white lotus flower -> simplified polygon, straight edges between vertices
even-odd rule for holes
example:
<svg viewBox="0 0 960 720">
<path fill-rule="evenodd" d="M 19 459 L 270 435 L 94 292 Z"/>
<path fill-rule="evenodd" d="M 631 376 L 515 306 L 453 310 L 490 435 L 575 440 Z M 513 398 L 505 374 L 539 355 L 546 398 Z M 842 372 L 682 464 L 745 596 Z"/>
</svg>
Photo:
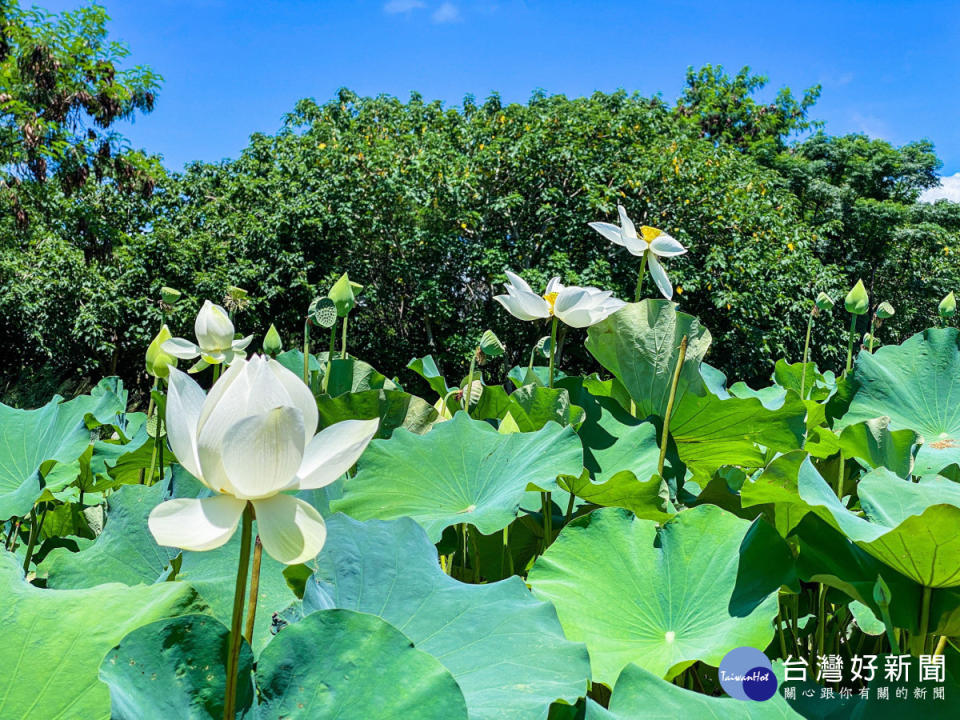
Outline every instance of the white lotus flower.
<svg viewBox="0 0 960 720">
<path fill-rule="evenodd" d="M 181 465 L 216 494 L 202 499 L 178 498 L 160 504 L 151 512 L 148 525 L 158 544 L 196 551 L 210 550 L 224 545 L 234 533 L 248 502 L 252 502 L 264 551 L 283 564 L 297 564 L 313 558 L 321 549 L 327 536 L 323 519 L 312 506 L 284 491 L 315 489 L 331 484 L 355 463 L 377 430 L 378 420 L 346 420 L 330 426 L 314 436 L 319 417 L 314 397 L 301 379 L 272 359 L 256 357 L 236 361 L 214 385 L 208 396 L 186 373 L 171 368 L 167 406 L 167 429 L 169 441 Z"/>
<path fill-rule="evenodd" d="M 623 206 L 618 205 L 618 209 L 621 225 L 617 226 L 607 222 L 592 222 L 587 224 L 612 242 L 627 248 L 630 253 L 641 257 L 645 256 L 655 283 L 665 298 L 671 299 L 673 292 L 672 284 L 657 257 L 672 257 L 684 254 L 688 251 L 675 239 L 657 228 L 641 225 L 639 237 L 633 222 L 627 215 Z"/>
<path fill-rule="evenodd" d="M 181 338 L 172 338 L 163 343 L 162 350 L 178 358 L 191 359 L 199 356 L 209 365 L 225 363 L 229 365 L 236 359 L 245 357 L 244 350 L 253 339 L 253 334 L 240 340 L 234 340 L 235 328 L 224 308 L 207 300 L 204 303 L 195 320 L 195 332 L 197 343 Z"/>
<path fill-rule="evenodd" d="M 569 326 L 581 328 L 596 324 L 623 307 L 626 303 L 612 296 L 612 292 L 592 287 L 563 286 L 557 276 L 550 280 L 543 295 L 536 294 L 523 279 L 507 269 L 506 274 L 509 282 L 505 283 L 507 294 L 494 296 L 511 314 L 522 320 L 532 320 L 555 317 Z"/>
</svg>

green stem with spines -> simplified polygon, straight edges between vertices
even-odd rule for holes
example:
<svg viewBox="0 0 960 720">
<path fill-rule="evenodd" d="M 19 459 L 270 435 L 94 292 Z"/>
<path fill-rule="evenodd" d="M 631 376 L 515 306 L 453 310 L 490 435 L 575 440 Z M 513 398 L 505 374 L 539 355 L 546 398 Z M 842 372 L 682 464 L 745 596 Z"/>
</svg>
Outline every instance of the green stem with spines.
<svg viewBox="0 0 960 720">
<path fill-rule="evenodd" d="M 852 368 L 853 350 L 856 333 L 857 314 L 851 314 L 851 321 L 849 333 L 847 358 L 844 373 L 843 372 L 844 377 L 849 373 Z"/>
<path fill-rule="evenodd" d="M 681 341 L 677 362 L 673 373 L 667 407 L 663 420 L 663 425 L 658 462 L 658 475 L 663 476 L 663 470 L 668 442 L 670 421 L 678 385 L 680 372 L 685 361 L 685 357 L 687 349 L 688 339 L 685 334 Z"/>
<path fill-rule="evenodd" d="M 341 353 L 341 359 L 346 360 L 347 358 L 347 343 L 348 321 L 348 315 L 344 315 L 343 322 L 342 332 Z"/>
<path fill-rule="evenodd" d="M 801 400 L 805 398 L 805 394 L 806 364 L 807 364 L 809 355 L 809 350 L 814 314 L 816 311 L 816 306 L 815 304 L 811 311 L 808 320 L 805 342 L 802 359 L 801 393 L 800 391 Z"/>
<path fill-rule="evenodd" d="M 556 343 L 558 324 L 558 318 L 554 315 L 552 318 L 550 351 L 549 362 L 549 387 L 554 388 L 554 371 L 555 363 Z"/>
<path fill-rule="evenodd" d="M 238 683 L 238 666 L 242 637 L 242 628 L 245 593 L 250 561 L 253 512 L 252 507 L 248 501 L 243 513 L 241 535 L 241 545 L 235 587 L 235 592 L 226 671 L 227 672 L 223 716 L 223 720 L 234 720 L 235 716 L 237 681 Z"/>
<path fill-rule="evenodd" d="M 644 281 L 648 257 L 647 256 L 648 251 L 643 252 L 635 293 L 635 302 L 639 302 L 641 297 L 643 281 Z"/>
<path fill-rule="evenodd" d="M 470 363 L 468 376 L 463 401 L 463 409 L 469 414 L 471 398 L 472 398 L 472 385 L 475 368 L 477 352 L 479 351 L 479 346 L 474 352 Z"/>
<path fill-rule="evenodd" d="M 309 358 L 310 336 L 310 320 L 308 316 L 304 323 L 303 363 L 303 379 L 305 384 L 309 387 Z"/>
</svg>

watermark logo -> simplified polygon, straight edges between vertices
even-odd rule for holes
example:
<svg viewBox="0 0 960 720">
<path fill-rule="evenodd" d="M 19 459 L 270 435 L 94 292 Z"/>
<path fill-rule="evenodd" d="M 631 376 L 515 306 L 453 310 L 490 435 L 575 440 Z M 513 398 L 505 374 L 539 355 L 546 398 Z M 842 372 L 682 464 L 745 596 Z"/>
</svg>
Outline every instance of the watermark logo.
<svg viewBox="0 0 960 720">
<path fill-rule="evenodd" d="M 763 652 L 751 647 L 739 647 L 727 653 L 721 661 L 718 672 L 721 685 L 728 695 L 739 700 L 749 701 L 767 701 L 777 692 L 778 682 L 769 659 Z"/>
</svg>

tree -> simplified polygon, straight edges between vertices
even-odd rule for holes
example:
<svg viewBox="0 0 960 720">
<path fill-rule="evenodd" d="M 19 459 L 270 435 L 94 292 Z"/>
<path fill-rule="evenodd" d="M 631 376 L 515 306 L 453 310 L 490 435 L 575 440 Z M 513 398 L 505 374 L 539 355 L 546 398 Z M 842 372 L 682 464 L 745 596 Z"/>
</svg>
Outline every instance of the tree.
<svg viewBox="0 0 960 720">
<path fill-rule="evenodd" d="M 83 213 L 84 203 L 77 204 L 68 218 L 63 218 L 64 204 L 53 196 L 68 198 L 90 186 L 109 181 L 121 195 L 149 197 L 161 168 L 157 160 L 130 150 L 124 138 L 113 128 L 118 121 L 153 110 L 160 77 L 147 67 L 122 68 L 129 51 L 123 44 L 108 40 L 106 10 L 96 4 L 60 15 L 21 8 L 16 0 L 5 0 L 0 7 L 0 192 L 3 198 L 0 210 L 14 221 L 13 231 L 25 232 L 33 220 L 56 225 L 66 220 L 89 247 L 85 248 L 87 255 L 108 256 L 112 244 L 102 245 L 104 234 L 97 231 L 98 214 Z"/>
</svg>

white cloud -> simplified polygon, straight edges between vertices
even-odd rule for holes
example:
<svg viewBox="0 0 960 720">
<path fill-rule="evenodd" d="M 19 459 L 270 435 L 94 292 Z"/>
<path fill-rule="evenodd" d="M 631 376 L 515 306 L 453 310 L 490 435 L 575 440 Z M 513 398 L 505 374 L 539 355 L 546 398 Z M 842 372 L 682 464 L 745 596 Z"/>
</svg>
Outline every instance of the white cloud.
<svg viewBox="0 0 960 720">
<path fill-rule="evenodd" d="M 417 9 L 421 9 L 427 6 L 422 0 L 391 0 L 382 7 L 387 14 L 394 14 L 407 13 Z"/>
<path fill-rule="evenodd" d="M 451 2 L 444 2 L 436 9 L 432 15 L 433 21 L 437 23 L 446 23 L 459 21 L 461 18 L 459 8 Z"/>
<path fill-rule="evenodd" d="M 939 186 L 924 191 L 920 196 L 919 200 L 922 202 L 933 202 L 940 199 L 946 199 L 951 201 L 960 203 L 960 171 L 953 175 L 941 177 Z"/>
</svg>

